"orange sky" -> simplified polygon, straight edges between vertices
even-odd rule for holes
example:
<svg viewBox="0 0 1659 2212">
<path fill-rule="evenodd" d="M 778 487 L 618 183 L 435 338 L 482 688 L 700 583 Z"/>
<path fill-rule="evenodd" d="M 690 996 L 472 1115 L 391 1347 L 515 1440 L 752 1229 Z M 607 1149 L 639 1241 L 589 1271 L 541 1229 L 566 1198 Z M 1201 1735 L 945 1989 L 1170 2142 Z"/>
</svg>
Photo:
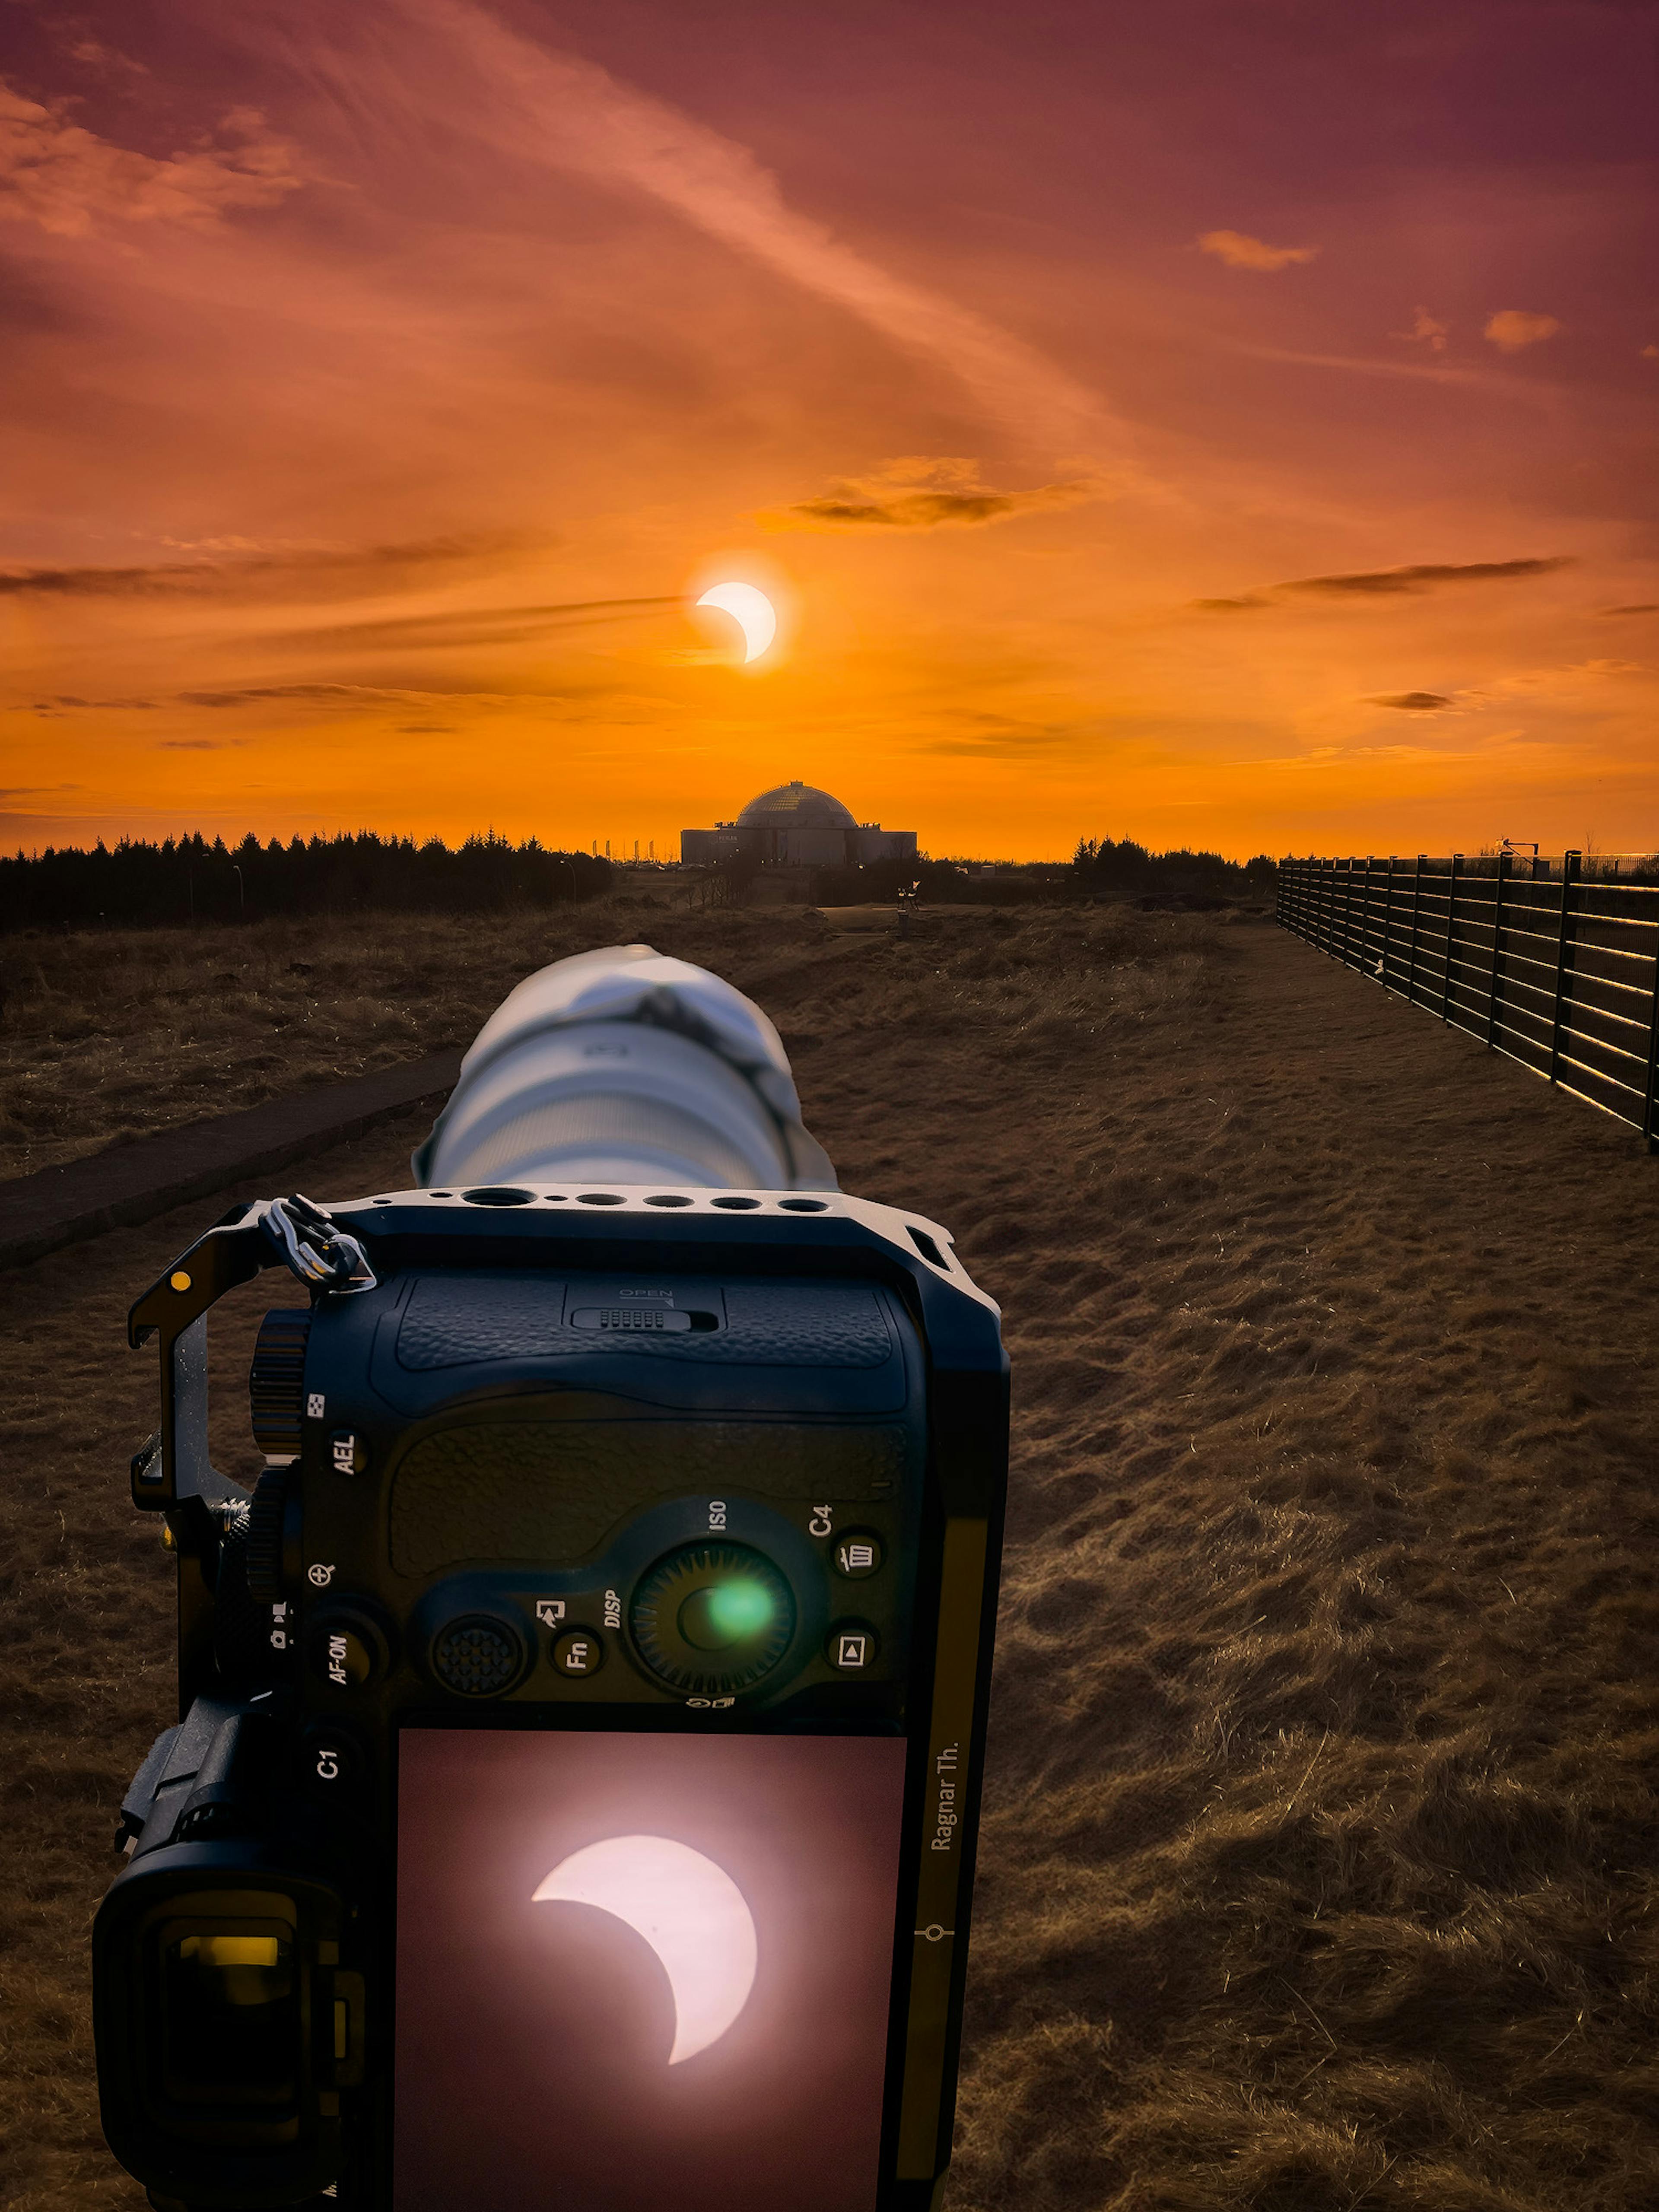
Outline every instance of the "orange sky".
<svg viewBox="0 0 1659 2212">
<path fill-rule="evenodd" d="M 1059 856 L 1083 834 L 1269 852 L 1471 848 L 1504 836 L 1628 850 L 1659 848 L 1654 414 L 1659 381 L 1650 12 L 1605 0 L 1407 3 L 1380 11 L 1176 0 L 1171 5 L 775 4 L 273 0 L 256 9 L 127 0 L 121 6 L 27 7 L 0 104 L 0 839 L 14 848 L 127 834 L 495 830 L 562 844 L 675 839 L 797 775 L 941 854 Z M 689 603 L 727 574 L 776 594 L 784 638 L 754 669 L 738 666 L 729 624 Z"/>
</svg>

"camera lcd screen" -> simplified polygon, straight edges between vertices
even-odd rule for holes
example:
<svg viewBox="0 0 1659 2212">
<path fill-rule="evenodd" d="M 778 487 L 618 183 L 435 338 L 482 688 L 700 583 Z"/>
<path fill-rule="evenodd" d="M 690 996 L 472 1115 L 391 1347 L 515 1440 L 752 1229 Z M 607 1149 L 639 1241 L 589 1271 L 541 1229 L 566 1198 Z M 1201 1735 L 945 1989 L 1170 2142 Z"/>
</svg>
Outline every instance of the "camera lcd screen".
<svg viewBox="0 0 1659 2212">
<path fill-rule="evenodd" d="M 905 1746 L 898 1739 L 405 1729 L 399 1738 L 394 2189 L 396 2212 L 474 2212 L 479 2205 L 544 2206 L 571 2212 L 873 2212 L 888 2025 Z"/>
</svg>

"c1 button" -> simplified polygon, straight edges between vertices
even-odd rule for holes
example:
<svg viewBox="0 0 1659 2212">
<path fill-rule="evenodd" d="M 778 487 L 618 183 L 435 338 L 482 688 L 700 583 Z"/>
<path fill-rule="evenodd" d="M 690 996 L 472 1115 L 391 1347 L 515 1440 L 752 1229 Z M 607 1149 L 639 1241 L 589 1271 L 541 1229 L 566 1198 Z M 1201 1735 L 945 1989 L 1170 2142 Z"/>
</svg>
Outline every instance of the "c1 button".
<svg viewBox="0 0 1659 2212">
<path fill-rule="evenodd" d="M 559 1636 L 551 1645 L 551 1657 L 556 1671 L 562 1676 L 580 1679 L 596 1674 L 604 1662 L 605 1650 L 599 1635 L 590 1630 L 572 1628 Z"/>
<path fill-rule="evenodd" d="M 878 1537 L 870 1531 L 854 1530 L 842 1536 L 835 1547 L 833 1556 L 836 1570 L 842 1577 L 852 1580 L 864 1579 L 876 1573 L 883 1564 L 884 1548 Z"/>
<path fill-rule="evenodd" d="M 873 1666 L 880 1647 L 876 1632 L 865 1622 L 841 1622 L 833 1626 L 826 1641 L 825 1652 L 830 1662 L 839 1671 L 849 1674 L 866 1672 Z"/>
<path fill-rule="evenodd" d="M 308 1650 L 313 1675 L 326 1690 L 348 1692 L 362 1688 L 380 1672 L 383 1659 L 380 1639 L 369 1625 L 349 1615 L 325 1616 L 312 1630 Z"/>
<path fill-rule="evenodd" d="M 307 1730 L 302 1742 L 302 1770 L 307 1782 L 324 1794 L 339 1793 L 350 1786 L 357 1769 L 357 1754 L 350 1741 L 331 1729 L 314 1726 Z"/>
</svg>

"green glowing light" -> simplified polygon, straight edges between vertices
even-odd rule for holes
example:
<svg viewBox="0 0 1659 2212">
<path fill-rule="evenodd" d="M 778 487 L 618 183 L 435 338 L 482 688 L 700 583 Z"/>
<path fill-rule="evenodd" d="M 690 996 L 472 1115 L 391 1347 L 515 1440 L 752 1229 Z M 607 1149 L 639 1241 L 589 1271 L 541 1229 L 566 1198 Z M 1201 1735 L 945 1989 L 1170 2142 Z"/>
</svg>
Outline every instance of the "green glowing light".
<svg viewBox="0 0 1659 2212">
<path fill-rule="evenodd" d="M 740 1579 L 722 1583 L 708 1595 L 708 1613 L 712 1625 L 732 1642 L 760 1633 L 771 1622 L 774 1601 L 763 1585 L 754 1580 Z"/>
</svg>

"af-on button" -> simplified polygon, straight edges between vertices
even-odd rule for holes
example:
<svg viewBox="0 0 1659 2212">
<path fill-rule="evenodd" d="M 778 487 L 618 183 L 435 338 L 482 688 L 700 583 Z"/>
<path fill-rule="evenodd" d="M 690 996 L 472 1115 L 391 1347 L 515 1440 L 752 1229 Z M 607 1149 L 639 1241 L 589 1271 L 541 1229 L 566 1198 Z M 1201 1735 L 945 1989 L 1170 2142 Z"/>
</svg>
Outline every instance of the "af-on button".
<svg viewBox="0 0 1659 2212">
<path fill-rule="evenodd" d="M 325 1690 L 338 1695 L 362 1689 L 384 1670 L 386 1655 L 384 1640 L 372 1622 L 356 1613 L 341 1612 L 326 1613 L 313 1624 L 307 1640 L 307 1655 L 312 1675 Z"/>
</svg>

